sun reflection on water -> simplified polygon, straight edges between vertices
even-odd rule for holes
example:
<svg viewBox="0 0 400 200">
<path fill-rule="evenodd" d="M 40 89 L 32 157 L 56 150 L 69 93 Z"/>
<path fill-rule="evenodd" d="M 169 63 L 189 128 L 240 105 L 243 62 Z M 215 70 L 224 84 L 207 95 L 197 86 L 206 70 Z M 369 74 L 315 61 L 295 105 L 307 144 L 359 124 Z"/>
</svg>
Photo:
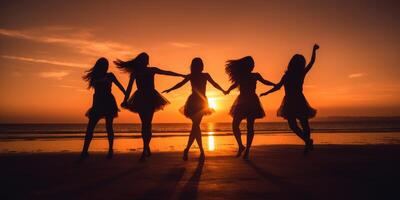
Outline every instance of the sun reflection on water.
<svg viewBox="0 0 400 200">
<path fill-rule="evenodd" d="M 214 151 L 215 149 L 215 139 L 214 132 L 208 132 L 208 150 L 210 151 Z"/>
</svg>

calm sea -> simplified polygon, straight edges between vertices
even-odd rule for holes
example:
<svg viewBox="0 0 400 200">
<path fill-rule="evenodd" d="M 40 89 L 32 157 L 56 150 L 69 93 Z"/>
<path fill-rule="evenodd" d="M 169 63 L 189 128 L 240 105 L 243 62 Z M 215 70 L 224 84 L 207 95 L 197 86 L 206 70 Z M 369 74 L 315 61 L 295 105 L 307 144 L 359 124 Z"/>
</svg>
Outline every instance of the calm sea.
<svg viewBox="0 0 400 200">
<path fill-rule="evenodd" d="M 335 118 L 316 121 L 311 121 L 312 131 L 320 133 L 359 133 L 382 132 L 400 132 L 400 118 L 395 117 L 391 118 Z M 86 124 L 0 124 L 0 139 L 18 139 L 41 138 L 66 138 L 81 137 L 85 134 Z M 191 128 L 191 124 L 187 123 L 155 123 L 153 126 L 153 133 L 155 137 L 182 136 L 187 135 Z M 286 122 L 264 122 L 255 124 L 255 128 L 256 134 L 270 134 L 289 133 L 290 130 Z M 114 130 L 116 137 L 138 137 L 140 134 L 140 124 L 114 124 Z M 232 134 L 231 123 L 204 123 L 200 126 L 203 132 L 213 132 L 214 136 Z M 99 124 L 96 128 L 95 132 L 100 133 L 95 135 L 95 137 L 104 137 L 106 132 L 104 124 Z M 247 129 L 245 123 L 242 123 L 241 128 L 243 130 Z"/>
<path fill-rule="evenodd" d="M 77 152 L 81 151 L 86 124 L 0 124 L 0 153 L 22 153 L 59 152 Z M 334 118 L 336 119 L 316 120 L 311 122 L 314 143 L 318 145 L 400 145 L 400 118 L 350 118 L 342 119 Z M 187 136 L 191 128 L 191 124 L 178 123 L 169 123 L 167 124 L 154 124 L 153 127 L 154 136 L 150 145 L 154 152 L 163 151 L 183 151 L 187 142 Z M 201 127 L 203 131 L 203 143 L 209 155 L 225 153 L 230 154 L 236 152 L 237 145 L 232 133 L 230 123 L 204 123 Z M 303 145 L 303 143 L 295 134 L 291 133 L 286 123 L 282 122 L 269 122 L 265 123 L 256 123 L 255 126 L 256 135 L 252 146 L 273 145 Z M 141 151 L 142 143 L 140 136 L 140 124 L 115 124 L 116 139 L 114 143 L 114 148 L 115 152 L 128 152 Z M 100 124 L 96 130 L 95 138 L 91 144 L 90 151 L 106 152 L 108 147 L 108 142 L 106 136 L 104 124 Z M 245 131 L 246 125 L 242 124 L 241 129 Z M 197 144 L 194 145 L 193 151 L 196 151 Z M 245 142 L 247 137 L 242 137 Z"/>
</svg>

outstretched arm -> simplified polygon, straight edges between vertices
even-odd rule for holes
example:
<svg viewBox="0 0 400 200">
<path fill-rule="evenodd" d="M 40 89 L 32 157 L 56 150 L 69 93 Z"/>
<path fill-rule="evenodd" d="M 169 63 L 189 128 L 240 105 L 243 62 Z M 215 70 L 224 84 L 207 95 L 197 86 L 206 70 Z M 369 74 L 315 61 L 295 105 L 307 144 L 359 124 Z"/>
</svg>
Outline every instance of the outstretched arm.
<svg viewBox="0 0 400 200">
<path fill-rule="evenodd" d="M 163 91 L 162 93 L 168 93 L 172 91 L 181 87 L 189 81 L 189 79 L 187 76 L 186 78 L 171 88 Z"/>
<path fill-rule="evenodd" d="M 225 94 L 229 94 L 231 90 L 232 90 L 239 86 L 239 84 L 235 83 L 233 84 L 229 87 L 229 88 L 225 93 Z"/>
<path fill-rule="evenodd" d="M 285 77 L 284 75 L 278 84 L 277 84 L 271 89 L 264 93 L 262 93 L 261 92 L 260 97 L 263 96 L 267 95 L 276 91 L 280 89 L 283 85 L 285 81 Z"/>
<path fill-rule="evenodd" d="M 116 77 L 112 72 L 111 74 L 111 78 L 113 83 L 125 94 L 126 94 L 126 92 L 124 88 L 121 83 L 120 83 Z"/>
<path fill-rule="evenodd" d="M 185 78 L 186 76 L 182 74 L 177 73 L 170 71 L 162 70 L 158 68 L 154 67 L 153 66 L 154 73 L 163 75 L 174 76 L 184 77 Z"/>
<path fill-rule="evenodd" d="M 273 83 L 269 81 L 264 79 L 258 72 L 257 74 L 256 77 L 257 75 L 257 80 L 264 84 L 265 85 L 275 86 L 276 84 Z"/>
<path fill-rule="evenodd" d="M 315 61 L 316 55 L 316 50 L 319 49 L 319 45 L 317 44 L 315 44 L 313 48 L 313 50 L 311 58 L 309 63 L 308 64 L 305 69 L 305 73 L 309 73 L 308 72 L 312 67 Z"/>
<path fill-rule="evenodd" d="M 219 90 L 225 94 L 226 91 L 222 89 L 222 87 L 212 79 L 212 78 L 207 72 L 207 79 L 215 88 Z"/>
</svg>

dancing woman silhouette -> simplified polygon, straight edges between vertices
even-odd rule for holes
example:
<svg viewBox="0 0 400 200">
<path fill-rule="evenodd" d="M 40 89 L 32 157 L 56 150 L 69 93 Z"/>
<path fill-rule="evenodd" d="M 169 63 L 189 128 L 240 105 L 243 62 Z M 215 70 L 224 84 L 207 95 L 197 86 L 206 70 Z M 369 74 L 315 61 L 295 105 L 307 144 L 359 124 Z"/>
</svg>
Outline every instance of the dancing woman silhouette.
<svg viewBox="0 0 400 200">
<path fill-rule="evenodd" d="M 164 75 L 186 77 L 183 75 L 169 71 L 165 71 L 155 67 L 148 67 L 149 61 L 149 56 L 145 52 L 141 53 L 135 58 L 129 61 L 122 61 L 120 60 L 114 61 L 118 68 L 126 72 L 130 73 L 130 78 L 129 82 L 123 103 L 121 105 L 133 112 L 139 114 L 142 126 L 143 151 L 140 160 L 144 161 L 146 157 L 151 155 L 150 144 L 152 133 L 152 121 L 154 113 L 170 103 L 159 93 L 155 90 L 154 79 L 154 74 L 160 74 Z M 133 84 L 136 79 L 137 90 L 129 99 Z"/>
<path fill-rule="evenodd" d="M 209 115 L 214 111 L 208 107 L 208 103 L 206 95 L 206 87 L 207 81 L 211 83 L 215 88 L 225 93 L 225 92 L 211 77 L 208 73 L 202 73 L 204 67 L 203 62 L 201 58 L 194 58 L 191 63 L 191 74 L 187 75 L 185 79 L 177 84 L 171 88 L 164 91 L 162 91 L 168 93 L 181 87 L 189 81 L 190 81 L 192 88 L 192 94 L 188 98 L 182 110 L 184 115 L 192 120 L 192 128 L 189 137 L 188 142 L 183 154 L 183 160 L 188 160 L 188 152 L 195 139 L 197 141 L 201 153 L 199 158 L 204 160 L 205 156 L 202 142 L 200 124 L 202 119 L 204 115 Z"/>
<path fill-rule="evenodd" d="M 231 82 L 233 83 L 227 91 L 226 94 L 237 87 L 239 87 L 240 94 L 236 99 L 230 110 L 230 114 L 233 118 L 232 127 L 235 138 L 238 144 L 238 148 L 237 157 L 239 157 L 246 148 L 246 150 L 243 159 L 249 159 L 249 153 L 254 135 L 254 125 L 255 119 L 264 117 L 265 113 L 262 107 L 259 99 L 256 93 L 255 94 L 257 80 L 266 85 L 275 86 L 275 84 L 269 81 L 264 79 L 259 73 L 252 73 L 254 66 L 254 61 L 251 56 L 247 56 L 237 60 L 228 60 L 226 66 L 225 70 L 229 77 Z M 247 119 L 247 142 L 246 147 L 242 144 L 240 128 L 238 127 L 243 119 Z"/>
<path fill-rule="evenodd" d="M 303 93 L 303 85 L 305 77 L 312 67 L 315 61 L 316 55 L 316 50 L 320 48 L 316 43 L 313 48 L 311 59 L 306 67 L 306 61 L 303 55 L 297 54 L 292 57 L 288 65 L 287 71 L 276 86 L 270 90 L 260 95 L 261 96 L 267 95 L 278 90 L 284 85 L 285 91 L 285 96 L 279 109 L 277 115 L 284 118 L 288 121 L 289 126 L 293 132 L 303 140 L 305 144 L 304 154 L 306 154 L 311 150 L 313 150 L 313 141 L 310 135 L 310 128 L 308 119 L 313 118 L 316 114 L 316 110 L 311 107 L 308 103 Z M 302 130 L 298 127 L 297 120 L 299 120 L 302 127 Z"/>
<path fill-rule="evenodd" d="M 96 125 L 101 118 L 105 118 L 109 144 L 109 149 L 108 153 L 107 158 L 112 158 L 113 154 L 113 141 L 114 137 L 113 126 L 113 118 L 117 117 L 119 110 L 114 97 L 111 92 L 112 83 L 116 84 L 121 91 L 125 94 L 125 90 L 113 73 L 107 73 L 109 64 L 108 60 L 103 57 L 98 59 L 94 66 L 86 72 L 86 73 L 83 77 L 84 80 L 88 82 L 89 88 L 94 88 L 93 100 L 92 107 L 87 111 L 86 115 L 89 119 L 87 127 L 83 149 L 81 154 L 81 158 L 85 158 L 88 156 L 88 152 L 89 146 L 93 137 L 93 132 Z"/>
</svg>

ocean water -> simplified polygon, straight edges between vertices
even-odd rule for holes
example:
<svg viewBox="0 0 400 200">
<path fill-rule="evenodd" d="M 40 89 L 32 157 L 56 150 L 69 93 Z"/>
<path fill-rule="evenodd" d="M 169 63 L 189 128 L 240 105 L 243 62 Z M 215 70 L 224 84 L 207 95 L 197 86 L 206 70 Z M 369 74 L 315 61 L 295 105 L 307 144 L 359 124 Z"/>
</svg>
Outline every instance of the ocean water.
<svg viewBox="0 0 400 200">
<path fill-rule="evenodd" d="M 86 129 L 86 124 L 0 124 L 0 139 L 20 139 L 49 138 L 64 138 L 82 137 Z M 376 132 L 400 132 L 400 118 L 369 118 L 365 119 L 340 120 L 310 121 L 312 132 L 325 133 L 352 133 L 361 132 L 365 133 Z M 182 136 L 187 135 L 190 131 L 191 127 L 191 123 L 154 123 L 152 129 L 155 137 Z M 289 133 L 291 132 L 286 122 L 264 122 L 255 124 L 255 134 L 268 134 Z M 136 137 L 140 136 L 141 124 L 114 124 L 115 137 Z M 200 126 L 203 132 L 213 132 L 215 136 L 222 135 L 232 134 L 231 123 L 204 123 Z M 95 137 L 104 137 L 106 132 L 104 124 L 98 124 L 95 130 Z M 246 131 L 246 124 L 242 123 L 240 129 Z"/>
<path fill-rule="evenodd" d="M 82 147 L 86 124 L 0 124 L 0 153 L 12 153 L 63 152 L 79 152 Z M 324 121 L 311 121 L 312 135 L 315 144 L 320 145 L 400 145 L 400 118 L 369 118 L 367 119 L 328 119 Z M 151 142 L 151 147 L 154 152 L 171 151 L 182 151 L 185 147 L 191 126 L 191 124 L 181 123 L 166 123 L 162 124 L 153 124 L 153 138 Z M 204 123 L 201 127 L 203 134 L 203 144 L 207 151 L 212 154 L 217 154 L 223 152 L 235 153 L 237 145 L 232 133 L 231 123 Z M 303 142 L 294 134 L 289 129 L 287 124 L 282 122 L 255 123 L 255 137 L 253 141 L 253 146 L 272 145 L 303 145 Z M 114 152 L 130 152 L 141 151 L 142 147 L 142 142 L 140 134 L 140 124 L 114 124 L 115 133 Z M 90 151 L 107 152 L 108 144 L 104 124 L 99 124 L 94 135 L 94 139 L 91 144 Z M 241 125 L 243 143 L 246 142 L 245 132 L 246 124 Z M 196 142 L 191 150 L 197 150 Z"/>
</svg>

